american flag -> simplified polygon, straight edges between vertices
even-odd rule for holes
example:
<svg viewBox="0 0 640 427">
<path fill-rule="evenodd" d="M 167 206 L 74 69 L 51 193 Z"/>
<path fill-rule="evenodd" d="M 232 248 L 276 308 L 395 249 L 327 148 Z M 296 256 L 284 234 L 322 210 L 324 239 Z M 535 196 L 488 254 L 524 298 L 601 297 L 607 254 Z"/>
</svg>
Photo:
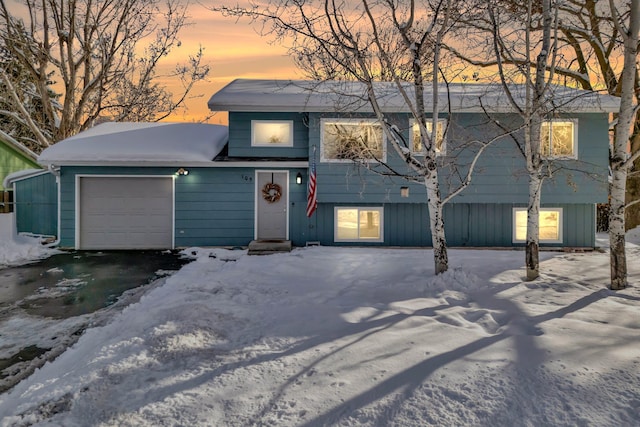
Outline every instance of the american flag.
<svg viewBox="0 0 640 427">
<path fill-rule="evenodd" d="M 313 151 L 311 167 L 309 172 L 307 202 L 307 206 L 306 211 L 307 217 L 311 217 L 313 214 L 317 207 L 316 184 L 316 175 L 315 152 L 315 148 Z"/>
</svg>

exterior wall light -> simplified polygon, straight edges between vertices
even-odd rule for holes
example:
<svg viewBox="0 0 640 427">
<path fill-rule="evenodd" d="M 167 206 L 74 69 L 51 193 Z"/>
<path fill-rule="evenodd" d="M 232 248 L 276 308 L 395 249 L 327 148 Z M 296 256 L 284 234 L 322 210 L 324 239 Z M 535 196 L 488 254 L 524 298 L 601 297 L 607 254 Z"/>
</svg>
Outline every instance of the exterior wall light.
<svg viewBox="0 0 640 427">
<path fill-rule="evenodd" d="M 180 176 L 185 176 L 189 174 L 189 171 L 187 169 L 183 168 L 179 168 L 176 174 Z"/>
<path fill-rule="evenodd" d="M 298 185 L 302 184 L 302 176 L 300 172 L 298 172 L 296 176 L 296 184 L 298 184 Z"/>
</svg>

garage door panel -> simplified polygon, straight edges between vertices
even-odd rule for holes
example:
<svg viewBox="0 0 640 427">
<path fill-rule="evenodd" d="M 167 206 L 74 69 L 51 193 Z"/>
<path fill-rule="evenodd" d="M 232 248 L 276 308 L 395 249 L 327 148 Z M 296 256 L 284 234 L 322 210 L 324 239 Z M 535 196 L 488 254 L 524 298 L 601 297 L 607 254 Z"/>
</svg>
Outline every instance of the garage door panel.
<svg viewBox="0 0 640 427">
<path fill-rule="evenodd" d="M 162 249 L 171 248 L 173 244 L 173 179 L 166 177 L 81 177 L 80 182 L 80 228 L 79 233 L 80 241 L 78 246 L 82 249 Z"/>
</svg>

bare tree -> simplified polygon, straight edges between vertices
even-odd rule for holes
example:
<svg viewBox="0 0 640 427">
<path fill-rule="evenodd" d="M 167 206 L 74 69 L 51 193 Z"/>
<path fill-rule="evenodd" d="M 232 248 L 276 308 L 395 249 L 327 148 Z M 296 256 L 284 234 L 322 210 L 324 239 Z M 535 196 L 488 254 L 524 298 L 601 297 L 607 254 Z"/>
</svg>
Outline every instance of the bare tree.
<svg viewBox="0 0 640 427">
<path fill-rule="evenodd" d="M 551 88 L 557 60 L 557 9 L 550 0 L 519 2 L 517 6 L 504 7 L 512 3 L 496 0 L 478 3 L 475 15 L 461 20 L 460 32 L 469 38 L 471 42 L 465 51 L 450 45 L 446 48 L 468 64 L 495 68 L 509 102 L 522 119 L 524 134 L 521 151 L 524 156 L 528 178 L 528 196 L 525 262 L 527 280 L 533 280 L 539 276 L 539 223 L 540 205 L 543 181 L 552 175 L 554 169 L 550 161 L 543 156 L 542 133 L 543 123 L 554 108 L 550 103 Z M 520 81 L 524 85 L 512 85 Z M 523 89 L 525 93 L 516 93 Z"/>
<path fill-rule="evenodd" d="M 600 1 L 594 0 L 574 0 L 554 3 L 557 15 L 556 25 L 557 31 L 556 39 L 558 55 L 546 67 L 546 72 L 555 75 L 557 83 L 589 90 L 597 90 L 604 87 L 609 94 L 621 97 L 624 102 L 621 108 L 622 117 L 618 117 L 610 164 L 613 176 L 610 188 L 610 196 L 618 201 L 611 203 L 609 223 L 611 247 L 612 288 L 618 288 L 626 286 L 626 257 L 624 253 L 624 229 L 640 225 L 640 112 L 637 108 L 633 109 L 633 102 L 637 105 L 640 94 L 640 78 L 637 67 L 638 43 L 637 31 L 632 30 L 639 10 L 637 1 L 625 0 Z M 486 68 L 496 67 L 500 62 L 523 70 L 534 65 L 516 57 L 503 55 L 498 58 L 469 58 L 474 65 Z M 498 2 L 500 7 L 518 16 L 527 16 L 527 4 L 520 1 L 504 0 Z M 542 27 L 539 21 L 533 19 L 527 26 L 530 32 L 539 32 Z M 475 29 L 483 29 L 481 19 Z M 623 195 L 623 202 L 619 202 L 620 190 Z M 624 62 L 623 67 L 618 66 L 622 57 Z M 623 174 L 626 182 L 620 181 Z"/>
<path fill-rule="evenodd" d="M 613 21 L 617 31 L 621 35 L 624 45 L 623 68 L 620 80 L 620 95 L 621 99 L 620 108 L 615 129 L 614 141 L 610 159 L 610 165 L 612 172 L 612 177 L 610 185 L 610 204 L 609 225 L 611 277 L 611 289 L 624 289 L 627 285 L 627 269 L 625 245 L 625 198 L 627 175 L 635 160 L 640 157 L 640 149 L 630 156 L 627 149 L 630 139 L 633 118 L 637 108 L 634 104 L 634 96 L 637 100 L 638 75 L 637 62 L 639 47 L 640 17 L 640 0 L 630 0 L 627 10 L 622 11 L 617 8 L 614 1 L 610 0 L 609 4 Z"/>
<path fill-rule="evenodd" d="M 219 6 L 211 9 L 231 17 L 247 17 L 261 27 L 263 35 L 272 36 L 275 40 L 286 39 L 290 44 L 290 51 L 300 68 L 314 80 L 346 80 L 345 88 L 353 88 L 355 83 L 364 89 L 360 92 L 361 99 L 368 103 L 396 155 L 403 159 L 408 171 L 398 171 L 377 156 L 376 166 L 361 162 L 365 166 L 383 175 L 395 176 L 422 183 L 426 189 L 436 274 L 441 273 L 448 269 L 447 243 L 444 228 L 443 205 L 467 186 L 479 155 L 489 143 L 474 140 L 477 150 L 457 188 L 442 197 L 439 180 L 438 137 L 446 133 L 438 119 L 440 113 L 448 113 L 447 106 L 440 105 L 442 92 L 446 93 L 447 81 L 443 82 L 441 60 L 443 41 L 453 23 L 452 17 L 471 5 L 467 2 L 456 0 L 434 0 L 398 2 L 393 0 L 363 0 L 351 2 L 338 2 L 327 0 L 320 2 L 274 0 L 266 4 L 253 4 L 248 7 L 233 7 Z M 376 84 L 381 80 L 392 82 L 394 95 L 401 97 L 418 129 L 419 148 L 417 153 L 403 136 L 392 115 L 385 112 L 384 98 L 390 96 L 389 85 Z M 344 157 L 356 162 L 364 157 L 376 156 L 375 152 L 362 153 L 363 146 L 343 129 L 342 138 L 348 147 Z M 341 95 L 354 96 L 353 90 L 346 89 Z M 429 109 L 424 103 L 429 100 Z"/>
<path fill-rule="evenodd" d="M 202 48 L 192 56 L 186 64 L 177 66 L 171 75 L 182 82 L 182 92 L 173 96 L 157 82 L 157 65 L 172 49 L 180 45 L 177 33 L 188 24 L 187 5 L 179 0 L 108 0 L 104 1 L 84 0 L 21 0 L 10 5 L 10 0 L 0 0 L 0 45 L 3 51 L 0 70 L 0 83 L 5 93 L 0 117 L 13 123 L 22 133 L 13 135 L 24 145 L 37 152 L 58 141 L 88 128 L 98 119 L 122 121 L 161 120 L 183 105 L 194 83 L 205 78 L 209 70 L 208 66 L 202 63 Z"/>
<path fill-rule="evenodd" d="M 608 1 L 588 0 L 558 2 L 558 40 L 561 45 L 555 72 L 559 83 L 571 86 L 578 86 L 587 90 L 600 90 L 604 88 L 610 95 L 621 96 L 621 74 L 623 69 L 620 65 L 620 60 L 624 55 L 624 36 L 616 24 Z M 634 166 L 627 175 L 625 222 L 627 229 L 640 225 L 640 164 L 637 160 Z M 636 111 L 630 140 L 631 153 L 640 152 L 640 111 Z M 627 21 L 632 10 L 627 0 L 615 0 L 613 5 L 621 11 L 620 20 Z M 503 7 L 523 13 L 525 11 L 521 1 L 513 0 L 503 0 Z M 640 77 L 636 77 L 634 84 L 636 99 L 640 93 Z M 496 61 L 477 61 L 476 65 L 490 67 L 495 65 Z"/>
</svg>

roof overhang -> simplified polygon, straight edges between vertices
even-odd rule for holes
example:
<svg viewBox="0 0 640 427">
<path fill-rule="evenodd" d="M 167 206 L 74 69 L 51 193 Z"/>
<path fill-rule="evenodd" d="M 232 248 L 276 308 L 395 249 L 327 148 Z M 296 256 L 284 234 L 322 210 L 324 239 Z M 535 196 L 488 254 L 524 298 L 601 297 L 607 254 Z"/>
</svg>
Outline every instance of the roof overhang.
<svg viewBox="0 0 640 427">
<path fill-rule="evenodd" d="M 213 111 L 248 112 L 349 112 L 374 113 L 368 100 L 366 86 L 359 82 L 329 81 L 277 80 L 260 80 L 238 79 L 230 83 L 212 96 L 208 102 L 209 108 Z M 438 112 L 467 113 L 512 113 L 516 111 L 509 102 L 504 87 L 499 84 L 451 83 L 439 89 Z M 618 111 L 619 106 L 619 98 L 606 94 L 559 86 L 551 86 L 548 95 L 550 106 L 557 112 L 576 113 L 606 113 Z M 398 90 L 396 83 L 390 82 L 375 82 L 373 87 L 376 94 L 376 98 L 384 113 L 411 113 L 410 108 Z M 525 86 L 512 84 L 507 86 L 514 98 L 519 105 L 524 105 Z M 425 110 L 430 113 L 433 109 L 433 94 L 427 86 L 424 95 Z M 411 100 L 414 92 L 413 85 L 406 83 L 403 87 Z"/>
<path fill-rule="evenodd" d="M 65 166 L 71 165 L 102 166 L 164 166 L 207 165 L 221 152 L 228 141 L 228 126 L 193 123 L 105 123 L 61 141 L 43 151 L 38 159 L 39 163 L 46 166 L 50 165 Z"/>
</svg>

